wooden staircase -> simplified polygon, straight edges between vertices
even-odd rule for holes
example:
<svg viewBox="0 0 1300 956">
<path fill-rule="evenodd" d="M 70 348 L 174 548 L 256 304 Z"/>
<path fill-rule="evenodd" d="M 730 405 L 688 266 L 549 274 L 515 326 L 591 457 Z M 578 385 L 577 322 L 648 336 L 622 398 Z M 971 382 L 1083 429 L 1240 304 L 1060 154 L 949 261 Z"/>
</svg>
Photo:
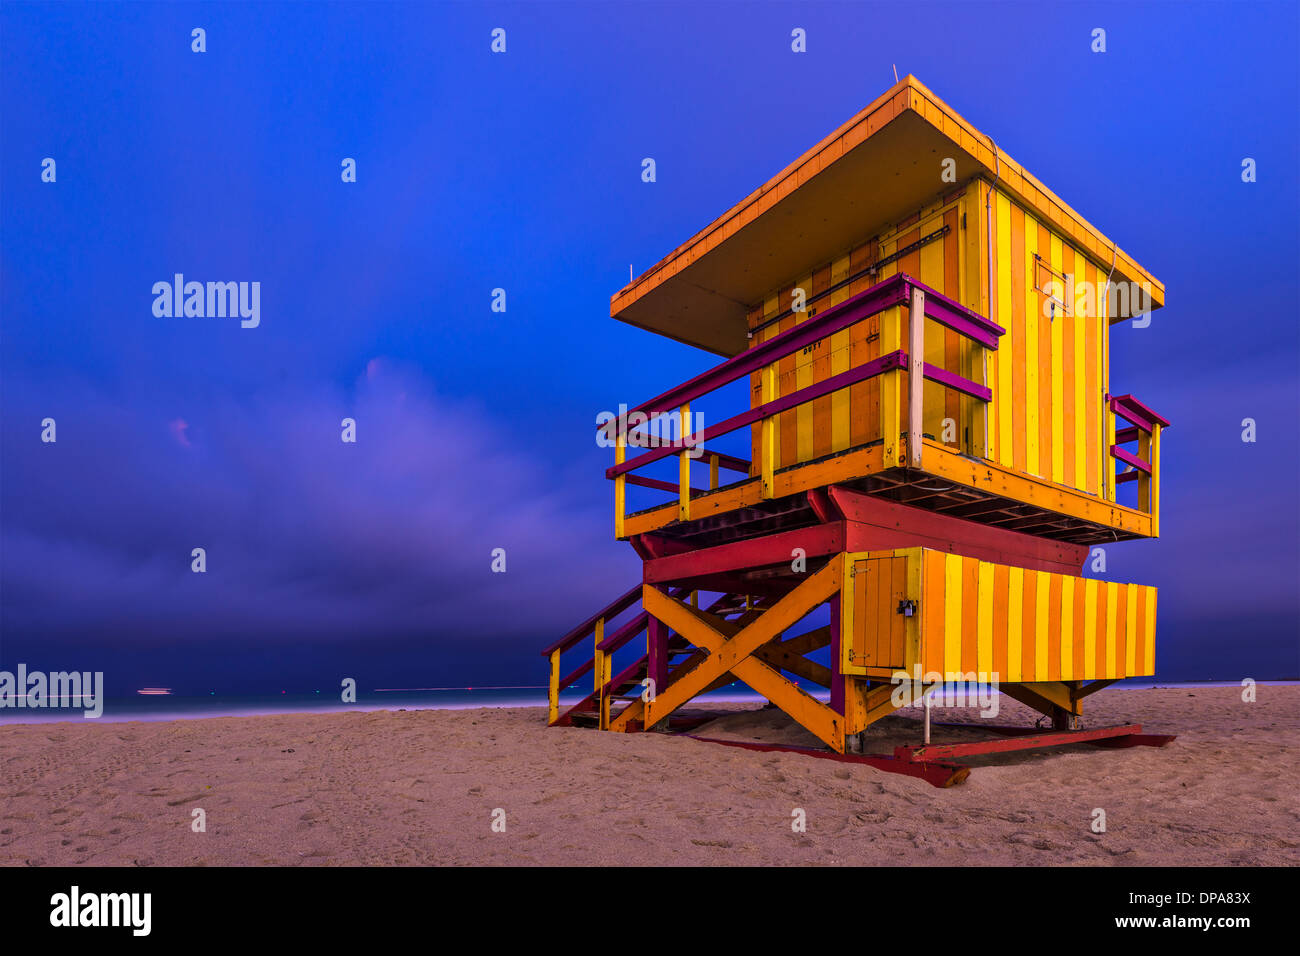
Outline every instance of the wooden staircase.
<svg viewBox="0 0 1300 956">
<path fill-rule="evenodd" d="M 648 650 L 617 674 L 611 674 L 613 655 L 635 639 L 646 634 L 652 620 L 643 608 L 611 633 L 606 633 L 609 622 L 639 604 L 642 590 L 639 584 L 581 623 L 542 652 L 550 661 L 548 726 L 585 726 L 604 730 L 631 731 L 644 729 L 642 720 L 651 670 Z M 663 671 L 667 678 L 657 690 L 661 692 L 708 657 L 707 651 L 693 646 L 677 632 L 669 636 Z M 764 611 L 762 600 L 727 592 L 707 606 L 706 611 L 743 627 Z M 561 655 L 591 639 L 592 652 L 573 670 L 562 676 L 560 668 Z M 590 673 L 593 687 L 579 702 L 564 709 L 559 704 L 559 696 Z M 698 593 L 676 588 L 668 590 L 672 598 L 697 603 Z M 725 674 L 707 686 L 709 691 L 733 682 L 734 677 Z"/>
</svg>

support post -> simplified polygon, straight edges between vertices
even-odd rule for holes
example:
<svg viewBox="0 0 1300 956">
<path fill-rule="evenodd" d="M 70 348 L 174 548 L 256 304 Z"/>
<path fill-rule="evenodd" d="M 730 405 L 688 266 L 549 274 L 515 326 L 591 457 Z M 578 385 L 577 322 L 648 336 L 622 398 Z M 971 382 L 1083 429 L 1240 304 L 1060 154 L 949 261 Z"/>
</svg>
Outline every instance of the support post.
<svg viewBox="0 0 1300 956">
<path fill-rule="evenodd" d="M 841 659 L 842 646 L 841 623 L 841 592 L 836 592 L 830 599 L 830 642 L 831 670 L 830 705 L 832 710 L 841 715 L 845 714 L 845 678 L 842 672 Z"/>
<path fill-rule="evenodd" d="M 761 421 L 760 448 L 760 469 L 762 481 L 762 498 L 767 499 L 774 498 L 774 489 L 776 416 L 769 414 Z M 765 404 L 776 399 L 776 368 L 773 364 L 765 367 L 762 372 L 763 390 L 763 400 Z"/>
<path fill-rule="evenodd" d="M 657 618 L 650 616 L 648 620 L 647 633 L 647 675 L 651 682 L 651 695 L 656 694 L 665 688 L 668 681 L 668 628 Z"/>
<path fill-rule="evenodd" d="M 909 317 L 908 372 L 908 467 L 921 469 L 923 444 L 922 433 L 923 417 L 924 363 L 925 356 L 924 331 L 925 320 L 924 311 L 925 294 L 921 289 L 912 288 Z"/>
<path fill-rule="evenodd" d="M 679 416 L 679 433 L 684 446 L 679 455 L 679 520 L 684 522 L 690 520 L 690 512 L 691 476 L 690 472 L 691 458 L 691 448 L 685 445 L 686 440 L 690 435 L 690 406 L 687 402 L 681 406 Z"/>
<path fill-rule="evenodd" d="M 1151 519 L 1151 536 L 1159 537 L 1160 485 L 1160 438 L 1162 426 L 1157 422 L 1153 427 L 1150 439 L 1150 453 L 1148 459 L 1151 468 L 1150 481 L 1150 494 L 1149 511 Z"/>
<path fill-rule="evenodd" d="M 1137 468 L 1138 508 L 1150 514 L 1152 501 L 1152 475 L 1143 472 Z M 1138 457 L 1144 461 L 1150 463 L 1152 455 L 1152 435 L 1138 428 Z"/>
<path fill-rule="evenodd" d="M 550 653 L 550 669 L 548 693 L 548 724 L 554 724 L 558 719 L 560 668 L 561 649 L 557 648 Z"/>
<path fill-rule="evenodd" d="M 600 646 L 604 640 L 604 627 L 605 621 L 603 617 L 597 620 L 594 629 L 593 676 L 594 684 L 594 691 L 597 697 L 598 727 L 602 730 L 608 729 L 609 717 L 609 704 L 606 687 L 609 677 L 609 656 Z"/>
<path fill-rule="evenodd" d="M 880 376 L 880 407 L 884 462 L 886 467 L 905 463 L 899 447 L 901 442 L 901 413 L 900 408 L 902 381 L 904 373 L 903 369 L 893 369 Z M 881 354 L 889 354 L 902 349 L 902 333 L 901 329 L 903 310 L 901 305 L 891 308 L 882 314 L 880 322 L 880 342 Z"/>
<path fill-rule="evenodd" d="M 619 474 L 615 479 L 615 519 L 616 539 L 622 539 L 624 535 L 624 525 L 626 509 L 626 474 Z M 616 439 L 615 456 L 616 465 L 624 464 L 626 459 L 626 437 L 624 431 L 620 426 Z"/>
</svg>

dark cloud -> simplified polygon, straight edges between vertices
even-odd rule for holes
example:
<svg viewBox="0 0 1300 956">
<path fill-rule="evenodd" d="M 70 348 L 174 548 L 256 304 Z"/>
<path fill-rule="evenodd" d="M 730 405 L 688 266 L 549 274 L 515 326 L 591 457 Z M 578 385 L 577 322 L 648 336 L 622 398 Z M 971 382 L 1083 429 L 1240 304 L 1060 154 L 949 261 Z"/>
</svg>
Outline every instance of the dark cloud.
<svg viewBox="0 0 1300 956">
<path fill-rule="evenodd" d="M 283 390 L 246 401 L 233 398 L 190 407 L 163 407 L 148 401 L 110 400 L 75 385 L 57 389 L 67 413 L 58 416 L 58 443 L 42 444 L 35 425 L 44 416 L 25 401 L 9 411 L 4 439 L 3 548 L 5 660 L 21 648 L 50 654 L 61 645 L 123 651 L 177 644 L 188 647 L 253 637 L 262 646 L 303 641 L 346 648 L 377 639 L 456 648 L 456 653 L 518 660 L 636 579 L 636 565 L 625 545 L 614 544 L 608 508 L 572 493 L 564 475 L 546 468 L 503 428 L 469 405 L 444 401 L 413 371 L 376 359 L 350 392 Z M 207 573 L 191 572 L 191 549 L 206 548 Z M 494 548 L 506 549 L 507 573 L 489 570 Z M 343 418 L 356 419 L 357 443 L 341 442 Z"/>
</svg>

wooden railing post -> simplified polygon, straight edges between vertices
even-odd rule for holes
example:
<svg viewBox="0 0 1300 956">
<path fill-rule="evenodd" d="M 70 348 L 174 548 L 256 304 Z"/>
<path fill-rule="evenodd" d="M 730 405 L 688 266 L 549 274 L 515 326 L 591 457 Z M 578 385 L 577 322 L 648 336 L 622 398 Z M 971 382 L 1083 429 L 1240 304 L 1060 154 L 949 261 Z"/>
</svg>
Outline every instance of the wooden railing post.
<svg viewBox="0 0 1300 956">
<path fill-rule="evenodd" d="M 880 375 L 880 407 L 884 465 L 887 468 L 902 464 L 899 448 L 901 433 L 901 419 L 900 402 L 902 377 L 904 373 L 902 369 L 895 369 Z M 890 309 L 882 315 L 880 326 L 881 355 L 886 355 L 902 350 L 902 336 L 901 327 L 903 311 L 901 305 Z"/>
<path fill-rule="evenodd" d="M 560 662 L 562 651 L 558 648 L 550 653 L 550 672 L 548 694 L 548 725 L 555 723 L 558 718 L 559 700 Z"/>
<path fill-rule="evenodd" d="M 1103 460 L 1106 464 L 1104 471 L 1104 492 L 1106 499 L 1114 502 L 1117 498 L 1116 487 L 1115 460 L 1112 456 L 1110 450 L 1115 443 L 1116 431 L 1115 413 L 1110 407 L 1108 395 L 1104 404 L 1104 424 L 1105 432 L 1103 450 Z"/>
<path fill-rule="evenodd" d="M 924 308 L 925 296 L 923 290 L 912 288 L 909 317 L 908 372 L 908 408 L 909 412 L 908 431 L 908 466 L 917 469 L 922 467 L 923 441 L 922 437 L 923 415 L 924 363 L 925 356 L 924 343 L 924 327 L 925 321 Z"/>
<path fill-rule="evenodd" d="M 776 415 L 768 415 L 762 420 L 761 427 L 760 455 L 762 484 L 762 498 L 767 499 L 774 498 L 775 442 Z M 763 403 L 774 401 L 776 397 L 776 367 L 773 363 L 762 370 L 763 391 Z"/>
<path fill-rule="evenodd" d="M 716 454 L 711 454 L 709 459 L 710 465 L 709 490 L 717 490 L 719 483 L 719 456 Z"/>
<path fill-rule="evenodd" d="M 616 539 L 624 538 L 624 526 L 626 510 L 626 474 L 619 474 L 615 479 L 615 513 Z M 615 465 L 623 465 L 626 460 L 626 439 L 624 431 L 621 427 L 616 438 L 615 457 Z"/>
<path fill-rule="evenodd" d="M 686 439 L 691 435 L 690 412 L 690 406 L 688 402 L 680 407 L 680 436 L 684 446 L 679 455 L 679 520 L 684 522 L 690 520 L 690 499 L 691 487 L 690 480 L 691 448 L 685 446 Z"/>
<path fill-rule="evenodd" d="M 609 655 L 599 646 L 604 642 L 605 620 L 602 616 L 597 621 L 594 628 L 594 655 L 593 660 L 594 690 L 597 696 L 599 729 L 604 730 L 608 728 L 609 718 L 609 703 L 606 686 L 609 679 Z"/>
<path fill-rule="evenodd" d="M 1159 469 L 1161 424 L 1155 423 L 1148 441 L 1149 452 L 1146 457 L 1151 469 L 1149 481 L 1148 509 L 1151 519 L 1151 535 L 1157 538 L 1159 534 L 1159 513 L 1160 497 L 1159 492 L 1160 474 Z"/>
</svg>

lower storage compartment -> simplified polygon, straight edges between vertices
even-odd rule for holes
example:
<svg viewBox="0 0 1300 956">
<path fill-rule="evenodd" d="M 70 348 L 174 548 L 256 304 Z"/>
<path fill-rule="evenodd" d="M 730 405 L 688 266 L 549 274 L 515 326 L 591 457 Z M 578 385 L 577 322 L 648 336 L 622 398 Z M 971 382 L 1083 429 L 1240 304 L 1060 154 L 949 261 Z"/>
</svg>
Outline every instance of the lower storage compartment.
<svg viewBox="0 0 1300 956">
<path fill-rule="evenodd" d="M 924 548 L 846 553 L 840 620 L 842 669 L 845 674 L 887 679 L 901 669 L 911 676 L 937 674 L 942 678 L 1017 683 L 1111 679 L 1153 675 L 1157 588 L 1007 566 Z"/>
</svg>

